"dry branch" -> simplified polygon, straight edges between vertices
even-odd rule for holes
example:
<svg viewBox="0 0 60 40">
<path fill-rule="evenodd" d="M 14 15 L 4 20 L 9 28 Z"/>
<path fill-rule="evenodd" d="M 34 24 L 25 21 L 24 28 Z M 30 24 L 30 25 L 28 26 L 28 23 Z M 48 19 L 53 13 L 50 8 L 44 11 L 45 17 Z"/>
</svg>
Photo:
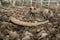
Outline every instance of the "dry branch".
<svg viewBox="0 0 60 40">
<path fill-rule="evenodd" d="M 28 22 L 24 22 L 17 19 L 11 16 L 10 18 L 11 22 L 12 22 L 18 25 L 29 26 L 29 27 L 34 26 L 36 26 L 47 23 L 50 22 L 48 20 L 41 22 L 34 23 Z"/>
</svg>

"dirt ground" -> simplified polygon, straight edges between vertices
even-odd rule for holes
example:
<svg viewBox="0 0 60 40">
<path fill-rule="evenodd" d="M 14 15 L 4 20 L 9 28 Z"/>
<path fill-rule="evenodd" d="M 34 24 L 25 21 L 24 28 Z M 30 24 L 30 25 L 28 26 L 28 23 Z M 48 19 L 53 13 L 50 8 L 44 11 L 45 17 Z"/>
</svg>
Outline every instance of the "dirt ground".
<svg viewBox="0 0 60 40">
<path fill-rule="evenodd" d="M 10 8 L 0 7 L 0 40 L 60 40 L 60 13 L 59 15 L 60 11 L 59 13 L 60 10 L 57 11 L 57 13 L 55 9 L 54 12 L 54 17 L 50 19 L 46 19 L 41 15 L 43 15 L 41 11 L 43 10 L 39 10 L 39 13 L 35 14 L 35 16 L 32 16 L 28 13 L 29 9 L 27 8 L 22 8 L 24 9 L 18 8 Z M 36 26 L 32 26 L 32 27 L 22 25 L 18 25 L 12 22 L 11 23 L 10 16 L 12 16 L 19 20 L 26 22 L 34 22 L 32 23 L 36 22 L 40 22 L 45 20 L 49 20 L 49 22 L 47 23 Z"/>
</svg>

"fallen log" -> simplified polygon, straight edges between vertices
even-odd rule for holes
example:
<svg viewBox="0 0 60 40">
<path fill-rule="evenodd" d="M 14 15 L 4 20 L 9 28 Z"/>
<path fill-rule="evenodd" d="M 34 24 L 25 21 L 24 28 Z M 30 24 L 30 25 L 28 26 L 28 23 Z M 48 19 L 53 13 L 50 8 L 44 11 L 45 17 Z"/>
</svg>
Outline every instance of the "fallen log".
<svg viewBox="0 0 60 40">
<path fill-rule="evenodd" d="M 41 22 L 34 23 L 28 22 L 24 22 L 17 19 L 11 16 L 10 19 L 10 21 L 18 25 L 28 26 L 31 27 L 32 26 L 36 26 L 47 23 L 50 22 L 48 20 Z"/>
</svg>

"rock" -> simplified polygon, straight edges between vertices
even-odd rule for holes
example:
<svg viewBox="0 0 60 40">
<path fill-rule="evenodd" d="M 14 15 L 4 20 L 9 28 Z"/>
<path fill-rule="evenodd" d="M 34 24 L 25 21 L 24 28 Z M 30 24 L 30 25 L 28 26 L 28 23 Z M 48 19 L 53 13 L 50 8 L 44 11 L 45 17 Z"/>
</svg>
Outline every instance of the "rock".
<svg viewBox="0 0 60 40">
<path fill-rule="evenodd" d="M 49 35 L 43 30 L 44 31 L 42 31 L 36 35 L 38 36 L 36 37 L 39 37 L 39 39 L 44 38 Z"/>
<path fill-rule="evenodd" d="M 16 38 L 15 40 L 20 40 L 20 38 Z"/>
<path fill-rule="evenodd" d="M 6 22 L 2 22 L 1 24 L 4 25 L 8 25 L 10 23 Z"/>
<path fill-rule="evenodd" d="M 4 39 L 5 35 L 4 34 L 0 32 L 0 39 Z"/>
<path fill-rule="evenodd" d="M 11 40 L 16 39 L 14 38 L 19 38 L 19 35 L 16 31 L 12 32 L 14 31 L 9 31 L 9 35 Z"/>
<path fill-rule="evenodd" d="M 37 29 L 37 32 L 40 32 L 41 30 L 42 29 Z"/>
<path fill-rule="evenodd" d="M 32 40 L 33 38 L 33 34 L 27 31 L 24 33 L 24 38 L 23 36 L 22 40 Z"/>
<path fill-rule="evenodd" d="M 5 39 L 2 40 L 9 40 L 9 35 L 8 34 L 5 38 Z"/>
<path fill-rule="evenodd" d="M 48 25 L 52 25 L 52 23 L 48 23 Z"/>
<path fill-rule="evenodd" d="M 60 33 L 55 35 L 57 36 L 56 37 L 59 39 L 60 39 Z"/>
<path fill-rule="evenodd" d="M 4 29 L 2 32 L 4 35 L 8 35 L 9 30 L 8 29 Z"/>
<path fill-rule="evenodd" d="M 46 33 L 43 33 L 42 32 L 41 37 L 45 37 L 49 34 Z"/>
<path fill-rule="evenodd" d="M 9 23 L 7 22 L 1 22 L 1 31 L 2 31 L 8 27 L 9 25 Z"/>
<path fill-rule="evenodd" d="M 33 36 L 33 34 L 27 31 L 23 34 L 26 36 L 28 35 L 29 36 Z"/>
<path fill-rule="evenodd" d="M 21 39 L 23 40 L 30 40 L 31 39 L 30 36 L 26 36 Z"/>
<path fill-rule="evenodd" d="M 50 33 L 56 34 L 55 33 L 55 28 L 49 28 Z"/>
<path fill-rule="evenodd" d="M 5 14 L 2 18 L 2 21 L 8 21 L 9 19 Z"/>
</svg>

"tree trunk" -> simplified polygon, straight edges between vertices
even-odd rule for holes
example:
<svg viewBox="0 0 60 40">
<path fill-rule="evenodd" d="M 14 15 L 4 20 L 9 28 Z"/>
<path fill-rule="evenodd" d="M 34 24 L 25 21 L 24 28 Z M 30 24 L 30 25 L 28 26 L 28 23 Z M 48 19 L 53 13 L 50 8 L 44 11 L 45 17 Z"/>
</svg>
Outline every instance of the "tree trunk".
<svg viewBox="0 0 60 40">
<path fill-rule="evenodd" d="M 15 2 L 17 1 L 14 0 L 13 1 L 12 5 L 15 6 Z"/>
<path fill-rule="evenodd" d="M 10 1 L 10 5 L 15 6 L 15 0 L 8 0 Z"/>
</svg>

